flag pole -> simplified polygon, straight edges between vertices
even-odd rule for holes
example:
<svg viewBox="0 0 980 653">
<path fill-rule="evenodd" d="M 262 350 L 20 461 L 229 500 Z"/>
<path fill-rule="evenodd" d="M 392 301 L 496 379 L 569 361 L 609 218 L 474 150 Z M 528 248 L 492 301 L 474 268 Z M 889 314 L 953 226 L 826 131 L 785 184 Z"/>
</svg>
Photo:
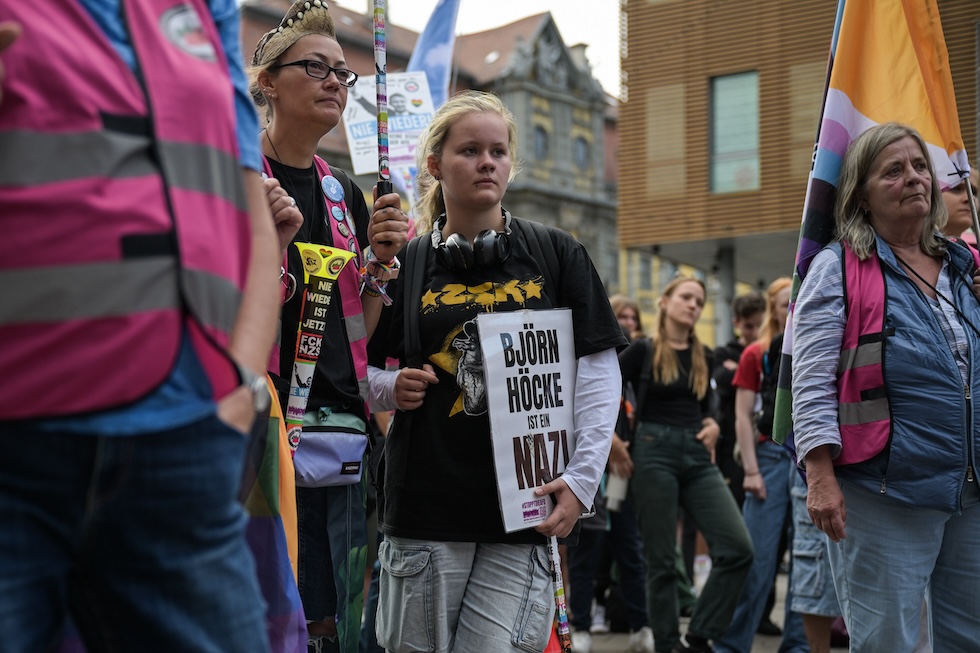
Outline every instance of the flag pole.
<svg viewBox="0 0 980 653">
<path fill-rule="evenodd" d="M 558 641 L 562 653 L 571 653 L 571 642 L 570 629 L 568 621 L 566 603 L 557 536 L 553 535 L 549 537 L 548 545 L 551 563 L 556 607 L 556 629 Z"/>
<path fill-rule="evenodd" d="M 966 184 L 966 190 L 971 212 L 972 221 L 974 234 L 980 244 L 980 219 L 978 219 L 977 199 L 973 192 L 972 185 L 968 172 L 964 179 L 964 183 Z"/>
<path fill-rule="evenodd" d="M 379 179 L 377 185 L 377 193 L 379 197 L 393 192 L 389 164 L 388 116 L 387 109 L 386 66 L 386 37 L 385 30 L 386 0 L 373 0 L 374 11 L 373 16 L 375 64 L 376 70 L 377 121 L 378 157 Z"/>
<path fill-rule="evenodd" d="M 562 653 L 572 653 L 570 628 L 568 622 L 567 609 L 561 564 L 559 545 L 557 536 L 552 535 L 548 537 L 548 548 L 553 584 L 553 591 L 556 610 L 553 626 L 551 630 L 552 637 L 557 640 L 558 650 Z M 553 480 L 549 471 L 544 470 L 542 478 L 545 484 L 549 483 Z M 534 447 L 533 436 L 529 433 L 524 436 L 527 446 Z M 558 506 L 554 494 L 550 494 L 549 500 L 552 510 Z M 545 648 L 545 653 L 549 653 L 555 649 L 549 639 L 549 646 Z"/>
</svg>

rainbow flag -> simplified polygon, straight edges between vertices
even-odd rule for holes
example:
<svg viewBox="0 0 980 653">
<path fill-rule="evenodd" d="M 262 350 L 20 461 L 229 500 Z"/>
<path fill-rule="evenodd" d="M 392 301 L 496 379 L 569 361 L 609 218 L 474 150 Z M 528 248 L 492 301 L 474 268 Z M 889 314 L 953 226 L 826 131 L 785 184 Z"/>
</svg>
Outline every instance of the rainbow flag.
<svg viewBox="0 0 980 653">
<path fill-rule="evenodd" d="M 272 400 L 265 444 L 249 463 L 257 474 L 251 480 L 247 474 L 242 492 L 247 492 L 243 502 L 250 516 L 246 532 L 246 538 L 255 558 L 262 595 L 266 602 L 266 624 L 273 653 L 307 653 L 307 634 L 306 621 L 297 585 L 298 542 L 294 469 L 284 421 L 275 387 L 267 375 L 267 384 Z"/>
<path fill-rule="evenodd" d="M 791 309 L 814 256 L 834 238 L 833 208 L 841 162 L 848 145 L 869 127 L 891 121 L 907 124 L 918 130 L 926 142 L 942 189 L 958 181 L 957 170 L 968 170 L 968 161 L 960 131 L 946 46 L 936 0 L 839 0 L 829 59 L 827 81 L 811 172 L 807 187 L 793 283 Z M 789 320 L 785 334 L 777 393 L 773 439 L 793 449 L 791 378 L 792 324 Z"/>
</svg>

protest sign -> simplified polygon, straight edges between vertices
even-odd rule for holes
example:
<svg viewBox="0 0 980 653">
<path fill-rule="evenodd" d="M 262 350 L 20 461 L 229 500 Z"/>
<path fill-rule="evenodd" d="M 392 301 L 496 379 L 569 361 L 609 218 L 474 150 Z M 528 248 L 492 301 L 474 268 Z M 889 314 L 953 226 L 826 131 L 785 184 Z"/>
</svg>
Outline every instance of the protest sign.
<svg viewBox="0 0 980 653">
<path fill-rule="evenodd" d="M 391 73 L 387 75 L 389 163 L 392 170 L 398 169 L 415 168 L 415 150 L 419 135 L 431 121 L 434 111 L 427 79 L 423 71 L 408 73 Z M 355 174 L 372 174 L 377 172 L 378 161 L 376 88 L 374 76 L 363 75 L 350 90 L 348 101 L 344 114 L 344 127 Z"/>
<path fill-rule="evenodd" d="M 574 410 L 573 403 L 576 369 L 572 315 L 568 308 L 538 311 L 526 310 L 512 312 L 480 314 L 476 319 L 483 354 L 494 459 L 504 529 L 507 533 L 535 526 L 547 518 L 552 509 L 551 497 L 535 497 L 534 490 L 562 473 L 574 450 Z"/>
</svg>

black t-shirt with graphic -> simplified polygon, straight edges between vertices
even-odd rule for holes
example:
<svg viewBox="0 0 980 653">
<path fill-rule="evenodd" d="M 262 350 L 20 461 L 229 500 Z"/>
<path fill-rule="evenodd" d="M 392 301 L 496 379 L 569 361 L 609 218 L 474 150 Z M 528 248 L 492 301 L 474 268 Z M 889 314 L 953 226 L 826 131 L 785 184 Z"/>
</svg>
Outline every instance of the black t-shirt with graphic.
<svg viewBox="0 0 980 653">
<path fill-rule="evenodd" d="M 307 410 L 315 410 L 323 406 L 364 418 L 364 401 L 361 397 L 345 328 L 342 321 L 343 312 L 339 284 L 335 284 L 327 311 L 322 351 L 316 365 Z M 305 220 L 292 242 L 308 242 L 334 246 L 331 228 L 327 222 L 326 202 L 321 191 L 315 168 L 299 169 L 284 165 L 270 158 L 269 162 L 276 177 L 295 200 Z M 281 402 L 288 390 L 293 367 L 298 326 L 302 307 L 303 267 L 298 249 L 291 245 L 287 251 L 289 272 L 293 274 L 300 287 L 294 295 L 283 307 L 281 317 L 280 350 L 280 368 L 278 378 L 274 377 Z M 351 184 L 352 197 L 346 197 L 346 203 L 355 224 L 358 246 L 362 249 L 368 246 L 369 240 L 367 235 L 370 217 L 364 197 L 356 187 Z M 348 177 L 341 169 L 331 168 L 333 175 L 339 179 Z"/>
<path fill-rule="evenodd" d="M 430 251 L 418 314 L 422 360 L 432 365 L 440 382 L 429 386 L 423 406 L 414 411 L 397 413 L 386 447 L 386 466 L 382 526 L 386 534 L 411 538 L 450 541 L 541 543 L 545 538 L 532 529 L 506 534 L 503 529 L 493 462 L 489 420 L 486 410 L 482 355 L 475 334 L 475 318 L 479 313 L 563 307 L 572 309 L 577 358 L 627 344 L 609 305 L 604 288 L 584 248 L 565 232 L 548 228 L 560 266 L 560 278 L 555 280 L 558 289 L 546 289 L 545 261 L 534 260 L 521 228 L 512 230 L 512 255 L 502 264 L 465 271 L 451 271 Z M 394 293 L 394 304 L 384 312 L 369 349 L 372 364 L 383 368 L 386 355 L 404 360 L 404 333 L 402 289 L 411 282 L 410 265 L 405 265 Z M 427 233 L 421 246 L 430 247 Z"/>
</svg>

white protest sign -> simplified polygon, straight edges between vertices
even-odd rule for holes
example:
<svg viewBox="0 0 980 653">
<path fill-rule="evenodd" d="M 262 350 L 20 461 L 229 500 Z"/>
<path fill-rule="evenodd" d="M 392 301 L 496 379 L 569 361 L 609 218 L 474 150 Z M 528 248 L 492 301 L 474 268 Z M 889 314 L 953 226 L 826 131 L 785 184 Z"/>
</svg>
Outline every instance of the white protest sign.
<svg viewBox="0 0 980 653">
<path fill-rule="evenodd" d="M 432 120 L 434 110 L 426 74 L 422 72 L 403 72 L 387 74 L 389 149 L 389 163 L 392 170 L 401 170 L 415 167 L 415 151 L 419 135 Z M 348 100 L 343 118 L 352 164 L 356 174 L 376 173 L 378 167 L 376 81 L 374 75 L 363 75 L 349 91 Z"/>
<path fill-rule="evenodd" d="M 569 308 L 537 311 L 527 310 L 499 313 L 483 313 L 476 318 L 483 355 L 495 467 L 504 528 L 507 533 L 535 526 L 547 518 L 552 509 L 551 497 L 536 497 L 533 490 L 562 473 L 574 450 L 574 412 L 573 403 L 576 369 L 572 314 Z"/>
</svg>

